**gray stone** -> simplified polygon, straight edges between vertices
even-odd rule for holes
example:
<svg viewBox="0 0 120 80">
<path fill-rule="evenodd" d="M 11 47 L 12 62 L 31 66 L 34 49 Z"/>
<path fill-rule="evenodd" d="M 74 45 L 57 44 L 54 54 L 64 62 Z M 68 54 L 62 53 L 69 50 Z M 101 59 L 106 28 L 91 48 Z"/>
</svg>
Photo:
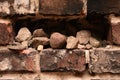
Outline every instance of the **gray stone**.
<svg viewBox="0 0 120 80">
<path fill-rule="evenodd" d="M 79 43 L 82 44 L 87 44 L 89 41 L 91 36 L 91 32 L 87 30 L 82 30 L 78 32 L 77 32 L 76 36 L 79 40 Z"/>
<path fill-rule="evenodd" d="M 94 47 L 99 47 L 101 43 L 100 42 L 100 41 L 95 38 L 91 37 L 90 38 L 90 44 Z"/>
<path fill-rule="evenodd" d="M 52 34 L 50 38 L 50 46 L 53 48 L 61 48 L 65 45 L 66 41 L 66 36 L 62 34 L 56 32 Z"/>
<path fill-rule="evenodd" d="M 20 29 L 15 39 L 17 40 L 15 41 L 21 42 L 27 40 L 29 40 L 31 37 L 31 33 L 28 28 L 24 27 Z"/>
<path fill-rule="evenodd" d="M 30 45 L 31 46 L 35 48 L 36 48 L 40 45 L 49 45 L 49 39 L 46 37 L 36 37 L 32 39 Z"/>
<path fill-rule="evenodd" d="M 71 36 L 67 38 L 67 43 L 66 48 L 69 49 L 73 49 L 77 48 L 78 43 L 78 39 L 72 36 Z"/>
<path fill-rule="evenodd" d="M 47 35 L 44 31 L 43 29 L 36 29 L 33 33 L 33 37 L 47 37 Z"/>
</svg>

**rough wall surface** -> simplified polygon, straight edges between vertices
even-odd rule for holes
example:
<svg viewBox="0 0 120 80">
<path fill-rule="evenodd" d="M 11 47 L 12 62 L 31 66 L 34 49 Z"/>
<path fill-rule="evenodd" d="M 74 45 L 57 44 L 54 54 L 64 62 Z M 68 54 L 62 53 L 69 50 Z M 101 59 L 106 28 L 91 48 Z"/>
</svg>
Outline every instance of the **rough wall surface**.
<svg viewBox="0 0 120 80">
<path fill-rule="evenodd" d="M 26 15 L 29 14 L 33 14 L 35 17 L 37 14 L 37 19 L 43 18 L 43 19 L 47 16 L 64 17 L 68 16 L 72 17 L 71 20 L 75 16 L 81 16 L 81 15 L 85 17 L 89 14 L 95 13 L 107 15 L 107 20 L 110 26 L 109 32 L 110 32 L 107 36 L 110 34 L 111 42 L 116 45 L 117 45 L 117 48 L 112 48 L 108 45 L 106 49 L 106 47 L 102 48 L 97 48 L 101 45 L 99 41 L 92 36 L 86 33 L 85 34 L 81 33 L 79 36 L 84 39 L 83 41 L 87 39 L 90 39 L 86 42 L 93 44 L 88 46 L 85 42 L 85 47 L 81 45 L 75 46 L 76 47 L 73 49 L 45 49 L 43 50 L 44 45 L 51 46 L 46 44 L 50 43 L 49 42 L 48 35 L 45 34 L 43 30 L 40 30 L 41 35 L 42 35 L 42 39 L 38 38 L 36 39 L 33 37 L 31 37 L 31 33 L 29 30 L 25 31 L 30 33 L 30 35 L 25 35 L 25 37 L 27 36 L 31 39 L 32 38 L 34 38 L 33 45 L 36 44 L 35 46 L 38 45 L 36 41 L 40 41 L 38 42 L 43 45 L 39 45 L 38 50 L 29 49 L 27 48 L 31 45 L 26 41 L 20 42 L 16 43 L 17 39 L 15 38 L 13 33 L 15 32 L 13 29 L 12 22 L 7 21 L 2 18 L 0 20 L 0 79 L 5 80 L 9 79 L 14 80 L 20 79 L 21 80 L 97 80 L 120 80 L 120 58 L 119 60 L 120 54 L 120 47 L 119 49 L 120 41 L 120 17 L 115 15 L 108 15 L 112 13 L 119 15 L 120 11 L 120 1 L 118 0 L 65 0 L 0 0 L 0 16 L 2 17 L 6 15 L 10 16 L 13 15 L 22 14 Z M 91 24 L 89 24 L 83 20 L 83 24 L 85 23 L 91 30 L 98 25 L 102 23 L 98 20 L 93 18 L 94 21 L 90 21 L 92 22 L 90 23 L 95 25 L 89 26 Z M 66 29 L 72 32 L 70 33 L 76 33 L 76 29 L 72 28 L 69 24 L 65 24 L 70 26 L 70 27 Z M 51 20 L 52 24 L 48 22 L 50 26 L 53 25 L 51 26 L 59 25 L 61 28 L 61 25 Z M 91 45 L 97 47 L 91 50 Z M 29 22 L 32 22 L 29 19 L 27 24 L 32 24 Z M 96 74 L 93 76 L 87 73 Z M 17 18 L 11 17 L 13 18 L 10 17 L 11 20 Z M 98 29 L 99 32 L 101 26 L 101 24 Z M 86 25 L 83 25 L 85 30 Z M 15 43 L 13 44 L 11 45 L 11 43 Z M 24 46 L 22 45 L 20 44 L 24 44 Z M 30 41 L 29 38 L 28 41 Z M 80 42 L 79 39 L 78 42 Z M 33 20 L 34 22 L 34 17 Z M 44 25 L 39 25 L 42 26 Z"/>
</svg>

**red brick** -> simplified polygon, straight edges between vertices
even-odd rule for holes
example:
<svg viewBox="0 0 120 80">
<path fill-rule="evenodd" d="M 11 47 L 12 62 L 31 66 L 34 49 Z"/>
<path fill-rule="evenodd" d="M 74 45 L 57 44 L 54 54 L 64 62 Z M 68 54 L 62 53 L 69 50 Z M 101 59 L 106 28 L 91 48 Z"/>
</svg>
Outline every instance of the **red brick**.
<svg viewBox="0 0 120 80">
<path fill-rule="evenodd" d="M 82 50 L 77 49 L 73 50 L 58 49 L 46 49 L 42 51 L 41 54 L 40 63 L 41 67 L 41 71 L 53 71 L 51 72 L 61 71 L 65 72 L 66 71 L 74 71 L 81 72 L 85 70 L 85 54 L 83 53 L 86 53 Z"/>
<path fill-rule="evenodd" d="M 88 7 L 87 5 L 88 9 L 88 13 L 97 12 L 95 13 L 103 14 L 107 14 L 112 13 L 119 14 L 120 8 L 119 4 L 120 6 L 120 1 L 118 0 L 103 0 L 105 1 L 101 0 L 88 0 Z M 99 4 L 101 5 L 98 5 Z"/>
<path fill-rule="evenodd" d="M 66 0 L 39 0 L 40 2 L 40 10 L 39 10 L 41 14 L 48 15 L 53 15 L 51 14 L 60 15 L 75 15 L 73 14 L 78 15 L 85 12 L 83 12 L 84 2 L 82 2 L 86 0 L 70 0 L 72 1 Z"/>
<path fill-rule="evenodd" d="M 21 52 L 16 51 L 12 51 L 4 47 L 0 47 L 1 48 L 0 51 L 0 71 L 8 71 L 12 72 L 16 71 L 20 72 L 18 71 L 26 71 L 35 72 L 39 71 L 39 67 L 38 69 L 39 64 L 37 62 L 40 60 L 38 58 L 39 56 L 37 51 L 33 50 L 30 51 L 29 54 L 21 54 Z"/>
</svg>

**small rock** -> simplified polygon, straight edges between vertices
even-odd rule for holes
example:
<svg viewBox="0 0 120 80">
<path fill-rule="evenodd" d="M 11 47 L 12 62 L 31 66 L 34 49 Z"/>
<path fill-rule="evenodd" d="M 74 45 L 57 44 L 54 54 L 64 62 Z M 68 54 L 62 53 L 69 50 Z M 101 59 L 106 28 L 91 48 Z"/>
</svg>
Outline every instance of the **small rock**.
<svg viewBox="0 0 120 80">
<path fill-rule="evenodd" d="M 78 44 L 77 48 L 80 49 L 86 49 L 86 46 L 84 45 Z"/>
<path fill-rule="evenodd" d="M 40 45 L 49 45 L 49 39 L 46 37 L 36 37 L 31 40 L 31 44 L 30 45 L 35 48 L 36 48 Z"/>
<path fill-rule="evenodd" d="M 17 40 L 15 41 L 21 42 L 27 40 L 29 40 L 31 37 L 31 33 L 28 28 L 24 27 L 20 29 L 15 39 Z"/>
<path fill-rule="evenodd" d="M 100 45 L 100 41 L 99 41 L 96 39 L 92 37 L 90 37 L 90 44 L 94 47 L 99 47 Z"/>
<path fill-rule="evenodd" d="M 92 47 L 92 45 L 91 44 L 87 44 L 86 47 L 87 49 L 91 49 Z"/>
<path fill-rule="evenodd" d="M 47 35 L 44 31 L 43 29 L 36 29 L 33 33 L 33 37 L 47 37 Z"/>
<path fill-rule="evenodd" d="M 18 45 L 9 45 L 6 47 L 12 50 L 24 50 L 26 47 L 20 44 Z"/>
<path fill-rule="evenodd" d="M 22 50 L 26 48 L 28 48 L 28 41 L 23 41 L 22 43 L 16 42 L 14 41 L 13 43 L 7 46 L 9 49 L 14 50 Z"/>
<path fill-rule="evenodd" d="M 28 48 L 28 41 L 23 41 L 21 44 L 27 48 Z"/>
<path fill-rule="evenodd" d="M 43 45 L 39 45 L 37 48 L 38 51 L 42 51 L 44 47 Z"/>
<path fill-rule="evenodd" d="M 80 44 L 87 44 L 88 43 L 91 36 L 91 32 L 86 30 L 82 30 L 78 32 L 77 33 L 76 37 L 78 38 Z"/>
<path fill-rule="evenodd" d="M 65 45 L 66 41 L 66 37 L 62 34 L 56 32 L 52 34 L 50 38 L 50 46 L 53 48 L 61 48 Z"/>
<path fill-rule="evenodd" d="M 78 43 L 78 39 L 72 36 L 71 36 L 67 38 L 67 43 L 66 48 L 69 49 L 73 49 L 77 48 Z"/>
</svg>

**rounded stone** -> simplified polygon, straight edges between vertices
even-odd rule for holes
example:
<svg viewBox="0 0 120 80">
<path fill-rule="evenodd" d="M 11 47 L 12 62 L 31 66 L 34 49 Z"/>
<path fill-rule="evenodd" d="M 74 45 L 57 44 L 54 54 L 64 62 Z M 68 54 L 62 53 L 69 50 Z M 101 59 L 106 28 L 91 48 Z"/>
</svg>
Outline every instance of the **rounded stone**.
<svg viewBox="0 0 120 80">
<path fill-rule="evenodd" d="M 90 37 L 90 44 L 94 47 L 99 47 L 100 45 L 100 41 L 93 37 Z"/>
<path fill-rule="evenodd" d="M 61 48 L 65 45 L 66 41 L 66 36 L 62 34 L 56 32 L 52 34 L 50 38 L 50 46 L 53 48 Z"/>
<path fill-rule="evenodd" d="M 36 29 L 33 33 L 33 37 L 47 37 L 47 35 L 44 31 L 43 29 Z"/>
<path fill-rule="evenodd" d="M 80 44 L 87 44 L 88 43 L 91 36 L 91 32 L 87 30 L 82 30 L 78 32 L 77 32 L 76 36 L 78 39 Z"/>
<path fill-rule="evenodd" d="M 36 48 L 40 45 L 49 45 L 49 39 L 46 37 L 36 37 L 32 39 L 30 43 L 30 46 L 34 47 L 35 48 Z"/>
<path fill-rule="evenodd" d="M 16 41 L 20 42 L 31 39 L 32 36 L 31 33 L 28 28 L 24 27 L 20 29 L 15 39 L 16 39 Z"/>
</svg>

